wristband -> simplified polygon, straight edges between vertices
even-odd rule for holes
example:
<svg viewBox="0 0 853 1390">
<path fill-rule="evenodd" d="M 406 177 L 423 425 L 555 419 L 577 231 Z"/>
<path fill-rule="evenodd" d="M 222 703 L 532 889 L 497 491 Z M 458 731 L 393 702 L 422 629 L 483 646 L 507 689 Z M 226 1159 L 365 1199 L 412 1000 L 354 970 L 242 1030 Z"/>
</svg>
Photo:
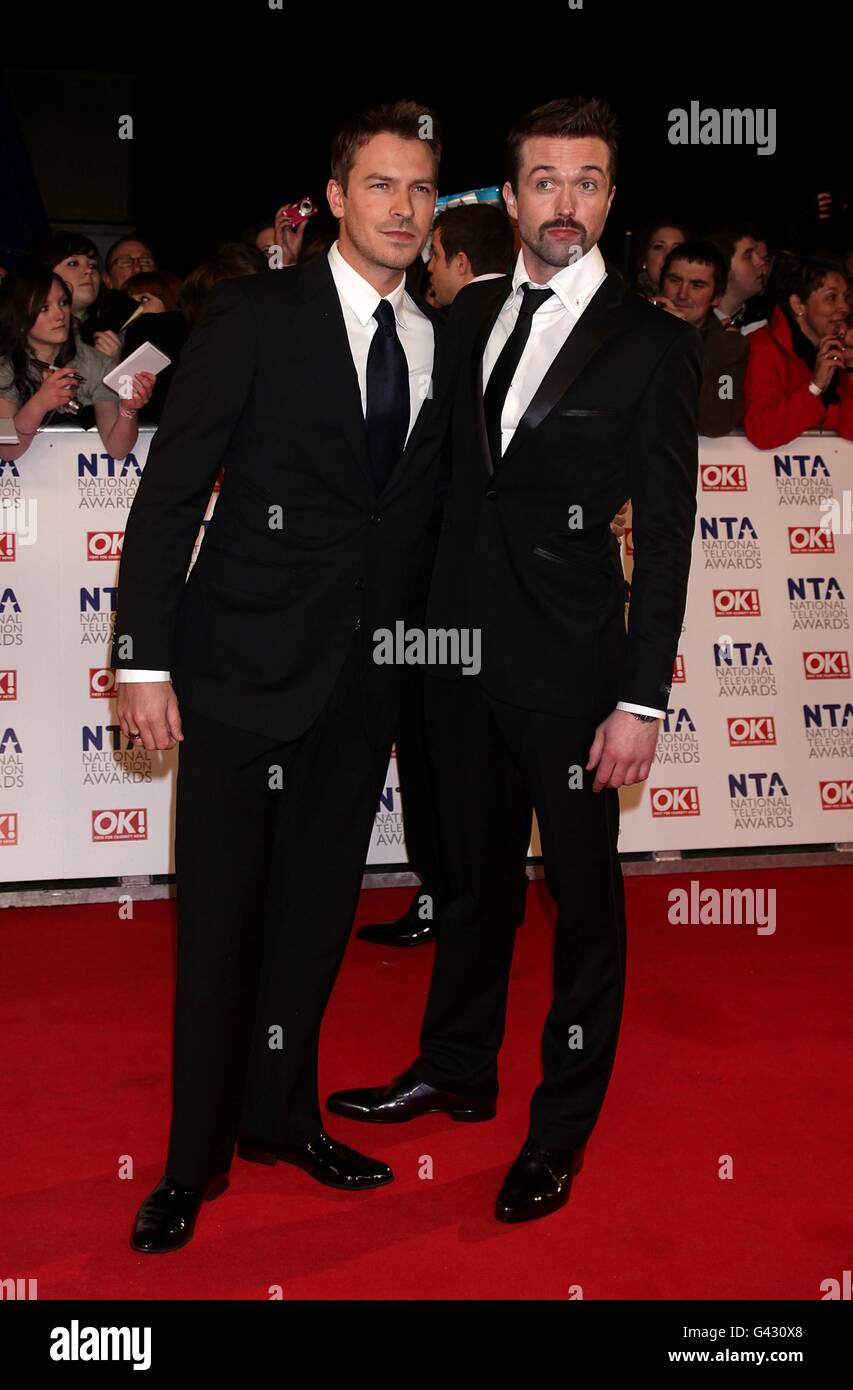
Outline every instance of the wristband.
<svg viewBox="0 0 853 1390">
<path fill-rule="evenodd" d="M 135 419 L 137 414 L 137 410 L 127 410 L 120 406 L 119 410 L 119 414 L 126 418 Z"/>
<path fill-rule="evenodd" d="M 817 397 L 821 397 L 823 388 L 819 387 L 813 379 L 808 385 L 808 389 L 810 393 Z"/>
<path fill-rule="evenodd" d="M 654 722 L 659 716 L 648 714 L 643 714 L 631 711 L 635 719 L 641 722 L 647 723 L 648 722 Z"/>
</svg>

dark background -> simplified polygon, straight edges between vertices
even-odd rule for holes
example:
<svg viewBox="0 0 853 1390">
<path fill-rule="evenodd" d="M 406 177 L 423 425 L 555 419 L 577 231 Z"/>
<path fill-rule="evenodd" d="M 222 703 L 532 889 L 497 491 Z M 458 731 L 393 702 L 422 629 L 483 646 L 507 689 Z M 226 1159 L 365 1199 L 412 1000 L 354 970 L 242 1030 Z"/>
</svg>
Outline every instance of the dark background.
<svg viewBox="0 0 853 1390">
<path fill-rule="evenodd" d="M 185 272 L 222 239 L 238 237 L 250 222 L 271 217 L 277 207 L 308 192 L 324 207 L 331 135 L 344 116 L 374 101 L 408 96 L 435 109 L 445 131 L 440 193 L 503 182 L 505 131 L 521 113 L 554 97 L 578 93 L 605 97 L 620 118 L 620 163 L 617 192 L 601 247 L 621 264 L 625 230 L 662 215 L 684 219 L 697 233 L 736 217 L 758 221 L 774 246 L 830 244 L 843 252 L 850 225 L 811 226 L 817 191 L 831 190 L 836 212 L 847 203 L 850 175 L 850 62 L 839 10 L 821 10 L 820 33 L 811 34 L 801 14 L 789 35 L 780 19 L 717 5 L 706 12 L 586 2 L 583 12 L 559 4 L 504 12 L 473 8 L 423 12 L 390 7 L 317 11 L 314 21 L 293 6 L 270 12 L 266 0 L 244 0 L 240 8 L 172 13 L 156 4 L 140 11 L 47 9 L 46 30 L 40 41 L 4 43 L 17 57 L 6 72 L 6 100 L 21 133 L 46 216 L 55 227 L 94 224 L 137 227 L 152 244 L 160 265 Z M 670 146 L 668 112 L 693 100 L 713 108 L 776 107 L 776 153 L 768 157 L 749 147 Z M 120 114 L 134 115 L 134 140 L 120 142 L 115 132 Z M 812 49 L 832 54 L 833 79 Z M 10 241 L 9 227 L 0 223 L 0 241 Z"/>
</svg>

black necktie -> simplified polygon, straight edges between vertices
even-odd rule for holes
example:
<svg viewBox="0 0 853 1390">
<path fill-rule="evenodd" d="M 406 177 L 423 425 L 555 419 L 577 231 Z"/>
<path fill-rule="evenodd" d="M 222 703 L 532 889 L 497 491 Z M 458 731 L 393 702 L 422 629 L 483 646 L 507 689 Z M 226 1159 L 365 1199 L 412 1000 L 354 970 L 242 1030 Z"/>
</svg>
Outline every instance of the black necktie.
<svg viewBox="0 0 853 1390">
<path fill-rule="evenodd" d="M 526 284 L 523 288 L 523 296 L 514 328 L 504 345 L 491 372 L 484 395 L 484 406 L 488 438 L 495 467 L 500 462 L 502 437 L 501 418 L 507 394 L 531 331 L 533 315 L 542 304 L 553 295 L 553 291 L 547 288 L 538 289 Z"/>
<path fill-rule="evenodd" d="M 396 332 L 394 309 L 387 300 L 381 299 L 374 313 L 379 326 L 371 339 L 367 362 L 367 393 L 366 426 L 369 454 L 377 492 L 381 491 L 404 449 L 410 417 L 410 402 L 407 359 Z"/>
</svg>

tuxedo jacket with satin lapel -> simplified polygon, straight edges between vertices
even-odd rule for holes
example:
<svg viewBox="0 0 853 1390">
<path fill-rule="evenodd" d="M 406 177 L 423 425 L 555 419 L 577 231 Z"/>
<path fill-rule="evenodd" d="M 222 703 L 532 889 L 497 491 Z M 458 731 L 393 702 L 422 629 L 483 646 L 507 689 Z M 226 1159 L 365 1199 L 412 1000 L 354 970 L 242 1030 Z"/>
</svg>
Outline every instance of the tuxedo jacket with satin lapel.
<svg viewBox="0 0 853 1390">
<path fill-rule="evenodd" d="M 430 628 L 480 628 L 482 685 L 497 698 L 522 707 L 563 715 L 600 717 L 621 701 L 665 709 L 685 604 L 696 507 L 698 398 L 702 375 L 702 340 L 695 329 L 637 296 L 608 273 L 551 364 L 500 460 L 491 458 L 483 410 L 482 365 L 485 344 L 510 288 L 508 279 L 469 285 L 458 296 L 448 328 L 459 363 L 452 407 L 451 473 L 428 608 Z M 633 503 L 634 568 L 628 634 L 624 618 L 625 587 L 618 546 L 608 524 L 629 496 Z M 430 674 L 459 677 L 460 668 L 435 666 Z"/>
<path fill-rule="evenodd" d="M 320 713 L 358 630 L 364 650 L 363 685 L 370 736 L 379 742 L 392 738 L 404 667 L 378 666 L 372 660 L 374 630 L 411 621 L 423 599 L 427 528 L 434 503 L 441 441 L 446 424 L 440 316 L 417 300 L 434 325 L 435 347 L 431 394 L 424 400 L 404 451 L 379 497 L 373 483 L 358 382 L 337 290 L 325 255 L 303 265 L 216 284 L 182 353 L 126 526 L 115 627 L 114 666 L 170 670 L 178 699 L 214 719 L 284 740 L 300 736 Z M 220 494 L 196 563 L 186 579 L 193 544 L 218 471 L 225 464 Z M 133 639 L 129 656 L 121 658 L 121 636 Z"/>
</svg>

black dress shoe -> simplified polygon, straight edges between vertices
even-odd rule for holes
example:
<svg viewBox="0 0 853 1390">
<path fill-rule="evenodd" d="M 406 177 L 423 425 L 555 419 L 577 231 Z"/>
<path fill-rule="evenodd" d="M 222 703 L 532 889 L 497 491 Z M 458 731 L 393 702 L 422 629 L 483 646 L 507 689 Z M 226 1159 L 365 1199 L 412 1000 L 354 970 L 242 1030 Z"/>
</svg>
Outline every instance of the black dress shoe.
<svg viewBox="0 0 853 1390">
<path fill-rule="evenodd" d="M 508 1172 L 497 1199 L 495 1213 L 498 1220 L 509 1222 L 519 1222 L 538 1218 L 555 1211 L 568 1202 L 573 1177 L 582 1170 L 584 1149 L 547 1149 L 534 1140 L 528 1140 Z"/>
<path fill-rule="evenodd" d="M 249 1136 L 239 1136 L 237 1146 L 238 1156 L 248 1161 L 273 1165 L 279 1160 L 299 1167 L 323 1184 L 344 1190 L 358 1191 L 384 1185 L 393 1181 L 393 1172 L 389 1166 L 377 1160 L 367 1157 L 321 1131 L 315 1138 L 298 1145 L 286 1145 Z"/>
<path fill-rule="evenodd" d="M 365 925 L 357 930 L 356 936 L 371 943 L 389 947 L 404 947 L 420 945 L 435 941 L 438 935 L 437 924 L 433 921 L 425 921 L 406 915 L 390 923 Z"/>
<path fill-rule="evenodd" d="M 143 1202 L 137 1215 L 130 1241 L 132 1249 L 146 1253 L 166 1253 L 179 1249 L 192 1238 L 199 1209 L 203 1201 L 212 1201 L 230 1185 L 227 1171 L 204 1186 L 185 1187 L 165 1175 Z"/>
<path fill-rule="evenodd" d="M 384 1087 L 336 1091 L 328 1097 L 327 1107 L 335 1113 L 353 1119 L 379 1123 L 395 1123 L 410 1120 L 422 1115 L 447 1111 L 453 1120 L 475 1122 L 495 1118 L 497 1088 L 465 1094 L 434 1088 L 418 1079 L 409 1068 Z"/>
</svg>

